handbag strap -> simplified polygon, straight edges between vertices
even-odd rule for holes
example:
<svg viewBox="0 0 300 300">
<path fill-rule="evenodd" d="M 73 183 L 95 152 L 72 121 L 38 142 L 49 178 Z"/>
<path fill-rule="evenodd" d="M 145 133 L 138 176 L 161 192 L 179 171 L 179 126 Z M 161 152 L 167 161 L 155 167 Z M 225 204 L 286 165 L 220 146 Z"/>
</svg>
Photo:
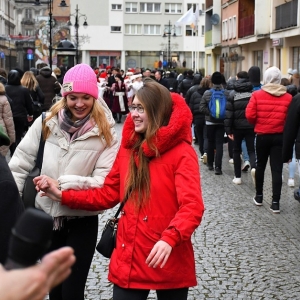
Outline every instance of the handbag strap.
<svg viewBox="0 0 300 300">
<path fill-rule="evenodd" d="M 114 216 L 115 219 L 119 218 L 118 217 L 118 216 L 123 208 L 128 199 L 129 196 L 128 195 L 128 193 L 121 203 L 115 215 Z M 129 193 L 130 196 L 131 193 Z"/>
<path fill-rule="evenodd" d="M 36 164 L 36 168 L 37 166 L 40 170 L 41 169 L 43 160 L 44 148 L 45 144 L 45 140 L 43 138 L 43 134 L 41 130 L 41 134 L 39 146 L 37 157 Z M 43 122 L 45 118 L 45 114 L 47 113 L 43 112 L 42 115 L 42 124 L 43 126 Z"/>
</svg>

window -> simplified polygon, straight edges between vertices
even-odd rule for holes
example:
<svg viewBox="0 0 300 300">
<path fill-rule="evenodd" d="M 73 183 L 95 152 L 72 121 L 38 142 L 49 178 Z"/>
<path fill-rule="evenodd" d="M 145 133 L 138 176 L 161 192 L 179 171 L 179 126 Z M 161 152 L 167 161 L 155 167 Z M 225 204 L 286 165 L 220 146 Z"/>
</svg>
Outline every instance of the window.
<svg viewBox="0 0 300 300">
<path fill-rule="evenodd" d="M 142 26 L 140 25 L 132 24 L 129 24 L 125 25 L 125 34 L 131 35 L 140 34 L 138 35 L 142 34 Z"/>
<path fill-rule="evenodd" d="M 32 19 L 32 9 L 25 9 L 25 19 Z"/>
<path fill-rule="evenodd" d="M 136 13 L 137 11 L 137 2 L 127 2 L 126 1 L 125 6 L 126 13 Z"/>
<path fill-rule="evenodd" d="M 111 26 L 111 32 L 121 32 L 121 26 Z"/>
<path fill-rule="evenodd" d="M 223 21 L 222 24 L 222 40 L 224 41 L 228 40 L 228 23 L 227 19 Z"/>
<path fill-rule="evenodd" d="M 205 32 L 205 26 L 201 26 L 201 35 L 204 36 Z"/>
<path fill-rule="evenodd" d="M 186 28 L 186 36 L 195 36 L 196 35 L 196 31 L 194 30 L 193 29 L 191 26 L 187 25 Z"/>
<path fill-rule="evenodd" d="M 144 34 L 147 35 L 158 35 L 162 34 L 160 32 L 160 25 L 144 25 Z"/>
<path fill-rule="evenodd" d="M 33 30 L 31 30 L 25 29 L 25 36 L 33 36 L 34 34 L 33 35 Z"/>
<path fill-rule="evenodd" d="M 232 38 L 235 39 L 237 37 L 236 32 L 236 16 L 233 16 L 232 19 Z"/>
<path fill-rule="evenodd" d="M 193 4 L 189 3 L 187 5 L 187 10 L 189 10 L 192 6 L 193 8 L 193 12 L 197 11 L 196 10 L 197 4 Z"/>
<path fill-rule="evenodd" d="M 232 18 L 230 17 L 228 21 L 228 39 L 232 39 Z"/>
<path fill-rule="evenodd" d="M 112 4 L 112 10 L 121 10 L 122 9 L 122 5 L 120 4 Z"/>
<path fill-rule="evenodd" d="M 165 13 L 182 13 L 182 4 L 166 3 L 165 6 Z"/>
<path fill-rule="evenodd" d="M 159 3 L 140 3 L 140 12 L 145 13 L 159 13 L 161 11 L 160 8 L 161 4 Z"/>
</svg>

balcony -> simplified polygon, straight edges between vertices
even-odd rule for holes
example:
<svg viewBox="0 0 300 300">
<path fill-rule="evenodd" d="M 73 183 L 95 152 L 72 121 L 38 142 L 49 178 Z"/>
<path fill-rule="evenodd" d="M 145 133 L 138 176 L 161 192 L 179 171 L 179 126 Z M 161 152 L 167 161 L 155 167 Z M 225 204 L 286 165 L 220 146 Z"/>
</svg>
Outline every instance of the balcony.
<svg viewBox="0 0 300 300">
<path fill-rule="evenodd" d="M 32 19 L 23 19 L 21 22 L 22 25 L 34 25 L 35 23 L 36 22 Z"/>
<path fill-rule="evenodd" d="M 280 5 L 275 8 L 276 9 L 276 13 L 275 30 L 279 30 L 291 27 L 297 26 L 297 20 L 298 4 L 298 0 L 294 0 L 281 5 Z"/>
<path fill-rule="evenodd" d="M 205 34 L 205 47 L 209 47 L 212 46 L 212 30 L 208 31 L 206 31 Z"/>
<path fill-rule="evenodd" d="M 238 37 L 241 38 L 245 38 L 243 37 L 254 35 L 254 15 L 251 15 L 240 19 L 239 22 L 239 26 L 238 33 L 239 31 Z"/>
</svg>

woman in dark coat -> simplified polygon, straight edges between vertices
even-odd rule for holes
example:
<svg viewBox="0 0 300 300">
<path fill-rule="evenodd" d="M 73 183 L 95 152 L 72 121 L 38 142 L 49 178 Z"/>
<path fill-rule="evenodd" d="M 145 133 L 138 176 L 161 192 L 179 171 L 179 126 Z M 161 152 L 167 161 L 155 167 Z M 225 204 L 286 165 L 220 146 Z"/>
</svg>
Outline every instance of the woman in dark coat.
<svg viewBox="0 0 300 300">
<path fill-rule="evenodd" d="M 112 84 L 111 91 L 113 92 L 113 96 L 112 111 L 113 113 L 117 114 L 117 123 L 121 123 L 122 115 L 127 114 L 129 113 L 128 106 L 127 91 L 128 91 L 126 86 L 124 83 L 123 78 L 120 73 L 116 73 L 115 78 L 116 82 Z"/>
<path fill-rule="evenodd" d="M 17 146 L 20 142 L 22 137 L 25 130 L 25 126 L 27 125 L 27 121 L 31 122 L 33 118 L 33 113 L 32 102 L 29 90 L 21 85 L 21 77 L 20 73 L 16 70 L 11 70 L 8 75 L 8 83 L 5 87 L 5 91 L 8 96 L 12 101 L 11 106 L 15 128 L 16 140 L 10 147 L 11 155 L 12 156 Z"/>
</svg>

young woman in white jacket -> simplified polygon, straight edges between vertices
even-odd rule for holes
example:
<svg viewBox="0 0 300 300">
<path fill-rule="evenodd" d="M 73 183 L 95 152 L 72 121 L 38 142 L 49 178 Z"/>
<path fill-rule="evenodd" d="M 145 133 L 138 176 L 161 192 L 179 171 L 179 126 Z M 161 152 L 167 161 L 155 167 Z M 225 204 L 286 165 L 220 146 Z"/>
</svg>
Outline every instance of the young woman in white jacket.
<svg viewBox="0 0 300 300">
<path fill-rule="evenodd" d="M 35 164 L 42 131 L 45 142 L 43 161 L 41 172 L 61 190 L 70 189 L 87 189 L 101 187 L 114 162 L 119 146 L 114 126 L 115 122 L 109 109 L 103 100 L 98 97 L 98 91 L 97 80 L 92 68 L 85 64 L 78 64 L 65 74 L 62 91 L 63 99 L 52 106 L 43 123 L 41 115 L 33 124 L 17 148 L 9 164 L 21 195 L 25 179 Z M 50 300 L 83 300 L 85 286 L 96 243 L 98 227 L 98 212 L 79 210 L 74 210 L 53 201 L 49 198 L 41 198 L 38 193 L 35 200 L 35 206 L 53 217 L 53 233 L 52 244 L 49 251 L 65 246 L 70 246 L 75 250 L 76 262 L 69 278 L 63 283 L 50 292 Z"/>
</svg>

